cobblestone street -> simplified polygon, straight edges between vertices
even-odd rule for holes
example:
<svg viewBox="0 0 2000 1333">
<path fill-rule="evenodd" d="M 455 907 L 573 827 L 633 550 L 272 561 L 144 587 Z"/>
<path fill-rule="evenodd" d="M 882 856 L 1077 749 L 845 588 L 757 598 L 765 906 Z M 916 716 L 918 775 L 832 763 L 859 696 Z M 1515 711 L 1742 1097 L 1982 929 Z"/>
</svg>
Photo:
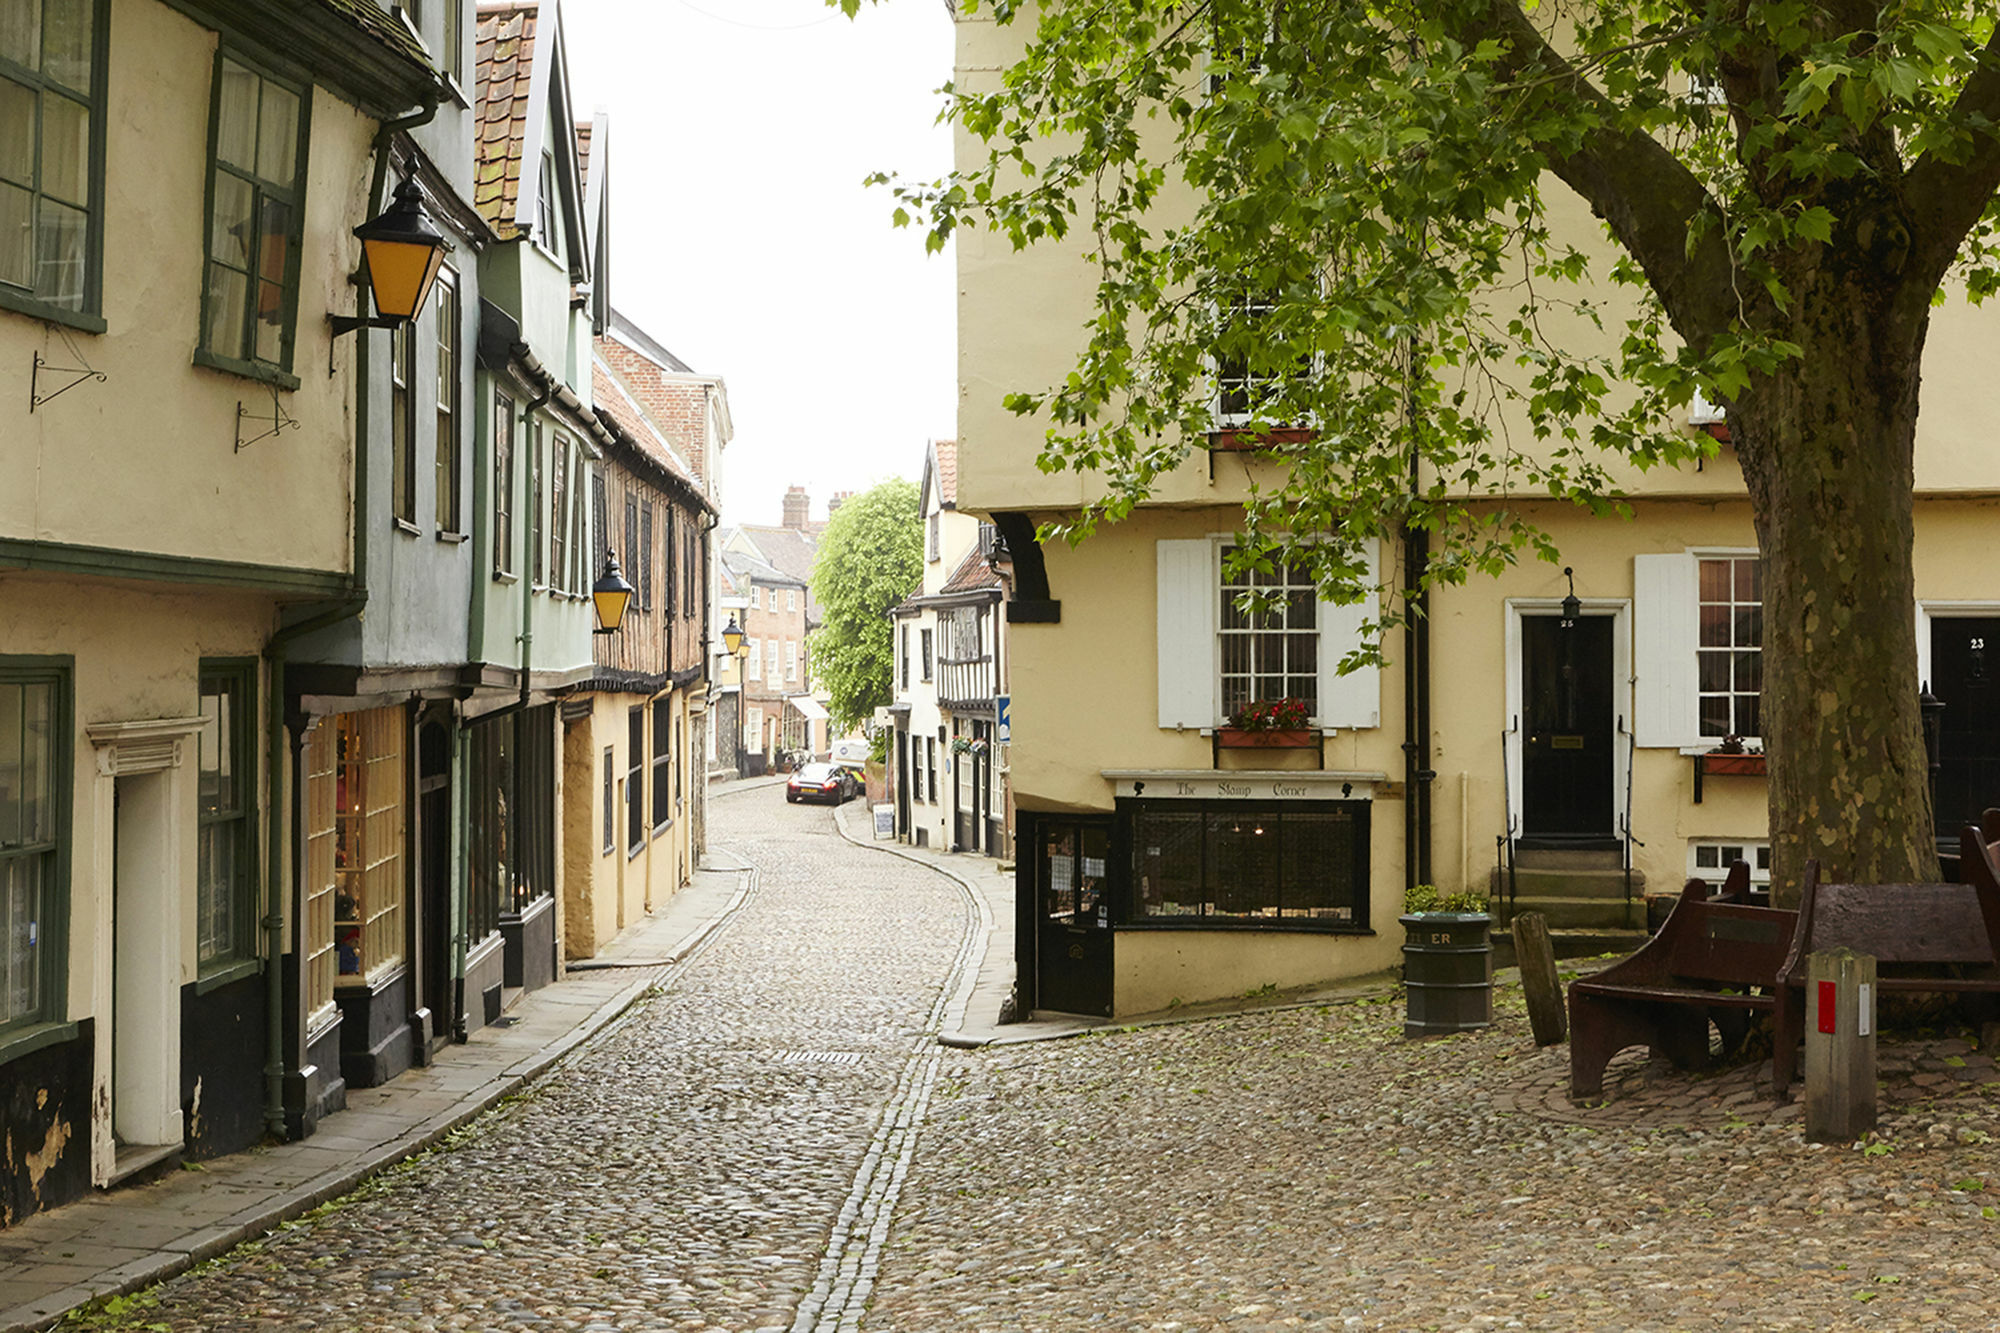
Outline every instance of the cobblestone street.
<svg viewBox="0 0 2000 1333">
<path fill-rule="evenodd" d="M 756 867 L 756 886 L 733 921 L 671 981 L 518 1100 L 343 1202 L 149 1292 L 87 1327 L 190 1330 L 565 1329 L 972 1331 L 1365 1329 L 1736 1330 L 1827 1328 L 1987 1330 L 2000 1326 L 2000 1293 L 1991 1281 L 2000 1189 L 1991 1140 L 2000 1128 L 1992 1060 L 1951 1035 L 1882 1046 L 1885 1134 L 1869 1150 L 1809 1146 L 1751 1066 L 1711 1078 L 1665 1077 L 1630 1051 L 1611 1067 L 1608 1105 L 1579 1110 L 1564 1095 L 1567 1049 L 1535 1050 L 1515 990 L 1503 989 L 1495 1029 L 1442 1041 L 1405 1043 L 1394 997 L 961 1051 L 935 1043 L 943 1002 L 977 942 L 966 891 L 928 866 L 846 842 L 824 808 L 790 807 L 772 787 L 731 793 L 710 806 L 716 856 Z"/>
</svg>

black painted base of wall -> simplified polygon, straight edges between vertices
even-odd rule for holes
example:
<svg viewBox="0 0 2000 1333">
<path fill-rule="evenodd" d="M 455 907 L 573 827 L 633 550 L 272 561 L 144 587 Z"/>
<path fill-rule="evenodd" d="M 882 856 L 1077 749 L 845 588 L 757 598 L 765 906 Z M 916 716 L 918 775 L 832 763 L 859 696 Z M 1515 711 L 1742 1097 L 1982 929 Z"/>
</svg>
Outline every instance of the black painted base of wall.
<svg viewBox="0 0 2000 1333">
<path fill-rule="evenodd" d="M 0 1227 L 11 1225 L 34 1213 L 72 1202 L 89 1191 L 94 1022 L 88 1019 L 78 1022 L 76 1037 L 31 1052 L 0 1067 Z"/>
<path fill-rule="evenodd" d="M 339 1072 L 342 1021 L 337 1016 L 332 1023 L 309 1041 L 305 1060 L 298 1070 L 287 1074 L 285 1082 L 287 1133 L 289 1139 L 296 1140 L 310 1136 L 324 1117 L 346 1108 L 346 1084 Z"/>
<path fill-rule="evenodd" d="M 258 1143 L 264 1136 L 265 1073 L 268 1023 L 264 975 L 253 973 L 203 994 L 193 985 L 183 987 L 181 998 L 181 1094 L 184 1117 L 184 1156 L 189 1160 L 204 1160 L 230 1154 Z"/>
<path fill-rule="evenodd" d="M 545 897 L 535 901 L 521 914 L 503 914 L 500 919 L 500 928 L 505 944 L 505 985 L 534 991 L 554 981 L 554 947 L 555 915 L 553 898 Z"/>
<path fill-rule="evenodd" d="M 339 1061 L 343 1080 L 352 1087 L 378 1087 L 410 1069 L 413 1060 L 412 1037 L 408 1022 L 410 1006 L 410 973 L 405 968 L 368 987 L 336 990 L 335 1001 L 342 1015 Z"/>
<path fill-rule="evenodd" d="M 500 1016 L 506 965 L 506 951 L 501 937 L 497 932 L 468 952 L 464 985 L 464 1025 L 468 1034 L 490 1024 Z"/>
</svg>

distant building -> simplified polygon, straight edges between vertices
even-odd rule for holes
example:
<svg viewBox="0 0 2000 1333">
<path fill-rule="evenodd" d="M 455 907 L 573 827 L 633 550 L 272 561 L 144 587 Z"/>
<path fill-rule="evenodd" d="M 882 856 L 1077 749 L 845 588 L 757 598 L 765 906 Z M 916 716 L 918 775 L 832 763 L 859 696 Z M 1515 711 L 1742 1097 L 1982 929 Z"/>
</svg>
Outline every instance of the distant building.
<svg viewBox="0 0 2000 1333">
<path fill-rule="evenodd" d="M 898 837 L 917 845 L 1011 856 L 1011 821 L 1004 754 L 998 738 L 998 699 L 1005 687 L 1003 593 L 993 526 L 957 509 L 957 444 L 950 439 L 928 444 L 919 501 L 925 557 L 921 587 L 894 609 L 893 717 L 895 732 L 889 755 L 890 784 Z"/>
</svg>

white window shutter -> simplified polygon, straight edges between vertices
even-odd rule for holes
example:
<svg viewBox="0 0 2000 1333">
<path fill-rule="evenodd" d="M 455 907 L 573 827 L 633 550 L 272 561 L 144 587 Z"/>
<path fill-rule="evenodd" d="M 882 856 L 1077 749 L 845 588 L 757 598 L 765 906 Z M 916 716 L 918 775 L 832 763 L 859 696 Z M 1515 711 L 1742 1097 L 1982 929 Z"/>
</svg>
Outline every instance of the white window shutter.
<svg viewBox="0 0 2000 1333">
<path fill-rule="evenodd" d="M 1319 632 L 1319 698 L 1318 725 L 1324 728 L 1374 728 L 1380 726 L 1380 668 L 1366 665 L 1345 676 L 1338 674 L 1339 662 L 1360 643 L 1363 623 L 1379 614 L 1379 599 L 1373 594 L 1345 607 L 1322 599 L 1318 604 Z M 1366 551 L 1368 583 L 1374 584 L 1379 567 L 1377 541 L 1370 539 Z"/>
<path fill-rule="evenodd" d="M 1634 738 L 1639 747 L 1677 747 L 1696 743 L 1698 727 L 1695 682 L 1698 607 L 1695 560 L 1687 553 L 1643 554 L 1634 556 Z"/>
<path fill-rule="evenodd" d="M 1159 726 L 1163 728 L 1206 728 L 1215 725 L 1217 691 L 1215 645 L 1220 588 L 1214 543 L 1206 539 L 1157 541 L 1157 633 Z"/>
</svg>

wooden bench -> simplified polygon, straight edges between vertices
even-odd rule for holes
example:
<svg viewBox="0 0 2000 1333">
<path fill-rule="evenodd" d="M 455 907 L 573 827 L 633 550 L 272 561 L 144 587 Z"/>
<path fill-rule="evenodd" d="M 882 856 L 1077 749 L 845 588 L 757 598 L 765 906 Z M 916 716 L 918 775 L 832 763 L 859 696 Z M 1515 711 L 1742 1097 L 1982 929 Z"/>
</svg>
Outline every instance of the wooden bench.
<svg viewBox="0 0 2000 1333">
<path fill-rule="evenodd" d="M 1709 1057 L 1709 1025 L 1713 1021 L 1729 1051 L 1741 1044 L 1754 1014 L 1776 1011 L 1775 980 L 1795 934 L 1797 912 L 1710 898 L 1706 882 L 1692 878 L 1657 935 L 1631 955 L 1599 973 L 1573 982 L 1569 989 L 1572 1098 L 1601 1097 L 1604 1071 L 1611 1058 L 1626 1047 L 1643 1043 L 1681 1068 L 1701 1067 Z M 1733 866 L 1725 893 L 1748 891 L 1748 866 Z"/>
<path fill-rule="evenodd" d="M 1959 862 L 1962 883 L 1864 884 L 1820 883 L 1818 862 L 1808 861 L 1793 941 L 1779 973 L 1774 1024 L 1773 1077 L 1782 1097 L 1798 1071 L 1798 1051 L 1804 1035 L 1807 960 L 1812 953 L 1843 947 L 1876 958 L 1878 993 L 1917 992 L 2000 994 L 2000 961 L 1993 942 L 2000 939 L 2000 864 L 1978 828 L 1969 827 L 1962 833 Z"/>
</svg>

